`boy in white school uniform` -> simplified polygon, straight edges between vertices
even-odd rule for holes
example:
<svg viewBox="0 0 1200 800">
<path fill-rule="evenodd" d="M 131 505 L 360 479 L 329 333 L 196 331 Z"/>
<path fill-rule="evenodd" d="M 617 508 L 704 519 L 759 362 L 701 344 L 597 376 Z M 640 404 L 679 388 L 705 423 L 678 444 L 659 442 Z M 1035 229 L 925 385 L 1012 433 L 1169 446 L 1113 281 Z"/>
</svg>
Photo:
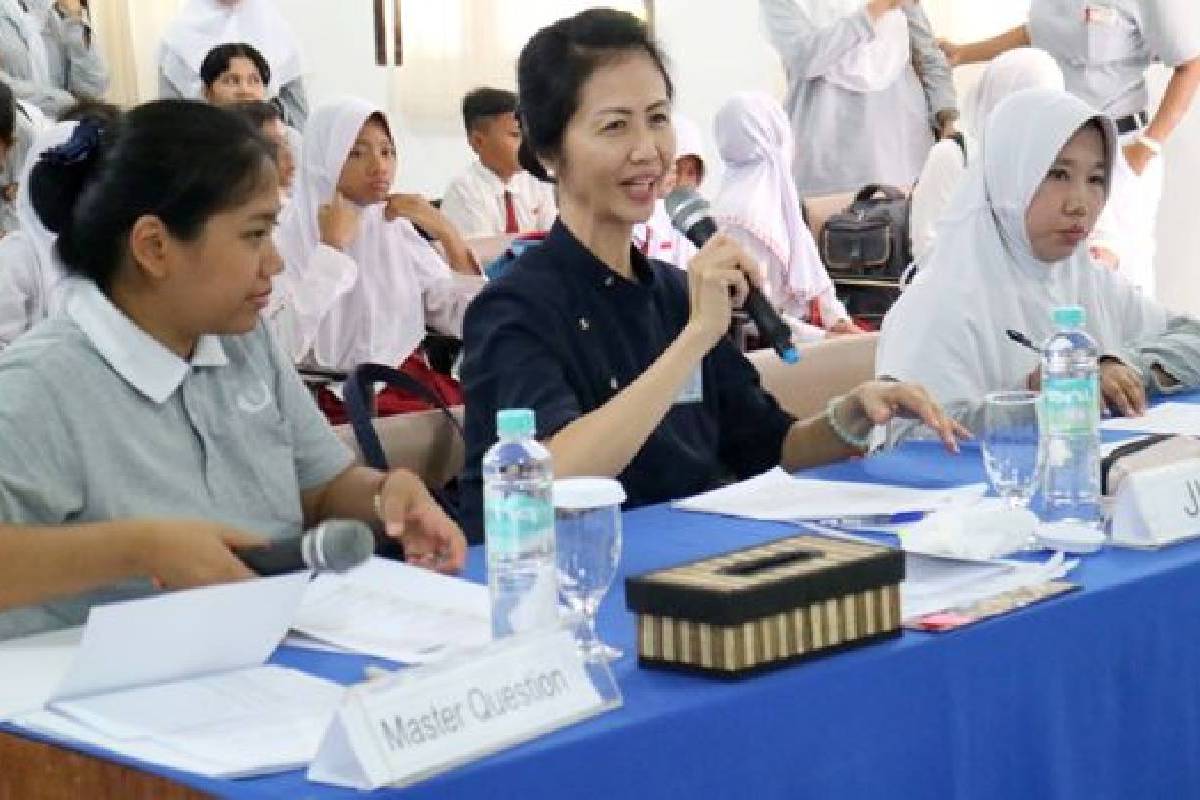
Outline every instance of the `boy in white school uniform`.
<svg viewBox="0 0 1200 800">
<path fill-rule="evenodd" d="M 512 92 L 484 87 L 472 91 L 463 98 L 462 111 L 469 144 L 479 158 L 447 187 L 442 200 L 441 211 L 455 224 L 466 240 L 548 230 L 558 214 L 551 185 L 539 181 L 520 167 L 517 154 L 521 141 L 521 132 L 516 113 L 516 97 Z"/>
</svg>

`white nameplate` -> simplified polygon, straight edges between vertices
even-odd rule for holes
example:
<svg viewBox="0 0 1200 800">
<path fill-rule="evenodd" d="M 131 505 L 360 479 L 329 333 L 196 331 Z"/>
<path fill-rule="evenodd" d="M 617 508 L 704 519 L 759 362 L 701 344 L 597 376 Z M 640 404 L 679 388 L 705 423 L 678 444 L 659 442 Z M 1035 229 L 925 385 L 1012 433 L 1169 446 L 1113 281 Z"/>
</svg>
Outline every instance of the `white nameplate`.
<svg viewBox="0 0 1200 800">
<path fill-rule="evenodd" d="M 1200 535 L 1200 459 L 1188 459 L 1164 466 L 1133 472 L 1123 480 L 1116 495 L 1112 522 L 1113 544 L 1133 547 L 1158 547 Z"/>
<path fill-rule="evenodd" d="M 307 773 L 308 780 L 361 789 L 406 785 L 621 705 L 607 668 L 600 670 L 610 685 L 597 690 L 569 632 L 562 630 L 502 640 L 474 651 L 459 660 L 404 670 L 386 678 L 350 688 Z"/>
</svg>

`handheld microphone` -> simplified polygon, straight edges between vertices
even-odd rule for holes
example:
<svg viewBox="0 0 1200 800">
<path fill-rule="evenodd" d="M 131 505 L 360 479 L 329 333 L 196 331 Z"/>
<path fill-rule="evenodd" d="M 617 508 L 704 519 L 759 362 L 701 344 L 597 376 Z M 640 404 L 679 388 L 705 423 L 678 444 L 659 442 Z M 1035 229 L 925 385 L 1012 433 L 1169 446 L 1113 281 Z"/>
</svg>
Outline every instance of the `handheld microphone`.
<svg viewBox="0 0 1200 800">
<path fill-rule="evenodd" d="M 664 200 L 667 212 L 673 225 L 698 247 L 702 247 L 717 231 L 717 225 L 711 216 L 709 203 L 696 191 L 688 187 L 679 187 L 668 194 Z M 791 339 L 791 331 L 758 288 L 751 284 L 743 307 L 754 322 L 761 336 L 769 342 L 783 361 L 789 364 L 799 363 L 799 354 Z"/>
<path fill-rule="evenodd" d="M 253 571 L 263 576 L 279 575 L 297 571 L 326 572 L 343 572 L 366 561 L 375 551 L 375 538 L 368 524 L 357 520 L 333 519 L 324 522 L 298 536 L 272 542 L 264 546 L 232 547 L 235 555 Z"/>
</svg>

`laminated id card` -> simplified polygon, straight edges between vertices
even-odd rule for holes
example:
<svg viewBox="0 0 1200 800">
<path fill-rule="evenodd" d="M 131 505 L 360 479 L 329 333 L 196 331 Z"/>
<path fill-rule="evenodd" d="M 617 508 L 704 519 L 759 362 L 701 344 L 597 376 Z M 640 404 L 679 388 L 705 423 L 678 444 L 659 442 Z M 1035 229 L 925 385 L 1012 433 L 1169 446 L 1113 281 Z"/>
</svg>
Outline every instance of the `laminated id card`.
<svg viewBox="0 0 1200 800">
<path fill-rule="evenodd" d="M 703 400 L 703 387 L 702 366 L 698 365 L 692 374 L 682 387 L 674 402 L 675 405 L 686 404 L 700 402 Z"/>
<path fill-rule="evenodd" d="M 1112 25 L 1116 23 L 1118 18 L 1117 10 L 1110 6 L 1094 4 L 1087 4 L 1084 9 L 1084 14 L 1085 22 L 1089 24 L 1106 25 Z"/>
</svg>

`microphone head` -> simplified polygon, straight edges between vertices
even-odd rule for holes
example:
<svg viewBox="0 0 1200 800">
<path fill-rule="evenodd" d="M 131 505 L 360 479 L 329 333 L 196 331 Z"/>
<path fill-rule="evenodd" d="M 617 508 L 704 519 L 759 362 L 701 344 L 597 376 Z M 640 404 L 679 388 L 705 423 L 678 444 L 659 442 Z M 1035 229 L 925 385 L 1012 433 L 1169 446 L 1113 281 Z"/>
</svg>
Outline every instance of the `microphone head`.
<svg viewBox="0 0 1200 800">
<path fill-rule="evenodd" d="M 664 204 L 668 215 L 676 229 L 686 234 L 696 225 L 711 215 L 710 203 L 694 189 L 690 187 L 682 186 L 674 189 L 664 198 Z"/>
<path fill-rule="evenodd" d="M 303 558 L 311 570 L 318 572 L 344 572 L 364 562 L 375 553 L 375 536 L 367 524 L 359 520 L 333 519 L 322 523 L 304 536 L 303 545 Z"/>
</svg>

